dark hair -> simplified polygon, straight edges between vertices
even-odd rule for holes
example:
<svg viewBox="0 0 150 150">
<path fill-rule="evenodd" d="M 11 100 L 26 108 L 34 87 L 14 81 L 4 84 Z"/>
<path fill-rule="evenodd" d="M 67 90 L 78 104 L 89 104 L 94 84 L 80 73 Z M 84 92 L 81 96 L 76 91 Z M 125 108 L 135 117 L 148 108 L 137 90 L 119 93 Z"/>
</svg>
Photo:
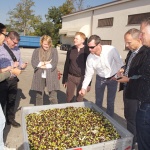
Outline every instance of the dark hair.
<svg viewBox="0 0 150 150">
<path fill-rule="evenodd" d="M 20 41 L 20 37 L 18 33 L 15 31 L 10 31 L 7 36 L 11 39 L 13 40 L 16 39 L 18 41 Z"/>
<path fill-rule="evenodd" d="M 93 40 L 94 40 L 96 45 L 99 45 L 97 44 L 101 43 L 101 38 L 97 35 L 91 35 L 88 40 L 88 44 L 89 43 Z"/>
<path fill-rule="evenodd" d="M 135 28 L 131 28 L 133 29 L 129 29 L 125 34 L 125 37 L 128 33 L 129 34 L 135 39 L 139 39 L 140 32 L 141 31 Z"/>
<path fill-rule="evenodd" d="M 0 23 L 0 33 L 2 33 L 5 28 L 6 30 L 6 26 L 4 24 Z"/>
<path fill-rule="evenodd" d="M 149 25 L 150 27 L 150 17 L 146 18 L 144 18 L 141 22 L 141 24 Z"/>
</svg>

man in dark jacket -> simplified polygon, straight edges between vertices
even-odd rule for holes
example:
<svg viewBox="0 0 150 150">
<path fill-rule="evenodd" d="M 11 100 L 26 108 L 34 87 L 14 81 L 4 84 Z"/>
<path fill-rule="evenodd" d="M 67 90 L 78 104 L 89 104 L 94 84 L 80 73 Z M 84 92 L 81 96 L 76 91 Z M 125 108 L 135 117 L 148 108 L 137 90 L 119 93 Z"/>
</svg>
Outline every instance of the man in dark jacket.
<svg viewBox="0 0 150 150">
<path fill-rule="evenodd" d="M 142 44 L 147 46 L 146 57 L 142 66 L 142 67 L 139 68 L 139 74 L 141 74 L 141 78 L 139 80 L 139 87 L 137 92 L 138 94 L 138 99 L 140 103 L 140 104 L 137 111 L 136 118 L 137 135 L 138 143 L 138 150 L 150 150 L 150 18 L 146 18 L 148 19 L 143 20 L 140 26 L 140 32 L 141 32 L 140 36 L 142 43 Z"/>
<path fill-rule="evenodd" d="M 139 102 L 137 98 L 137 94 L 136 87 L 138 87 L 138 83 L 136 79 L 140 78 L 140 76 L 138 72 L 138 70 L 141 66 L 145 57 L 145 50 L 148 49 L 144 46 L 142 46 L 142 43 L 139 37 L 140 33 L 140 32 L 138 29 L 132 28 L 125 33 L 124 38 L 126 47 L 130 49 L 129 53 L 127 55 L 125 62 L 126 63 L 124 67 L 124 76 L 117 82 L 127 82 L 125 83 L 121 83 L 120 90 L 124 90 L 123 92 L 124 110 L 124 115 L 126 119 L 127 123 L 127 129 L 134 135 L 133 142 L 133 149 L 136 141 L 137 141 L 136 130 L 136 121 L 135 123 L 136 114 Z"/>
<path fill-rule="evenodd" d="M 79 95 L 79 91 L 81 88 L 85 73 L 86 63 L 87 56 L 88 56 L 90 52 L 89 53 L 89 48 L 84 43 L 86 38 L 85 34 L 81 32 L 77 32 L 75 35 L 74 42 L 74 46 L 70 49 L 72 50 L 67 51 L 66 61 L 64 67 L 63 77 L 62 82 L 63 86 L 67 88 L 66 92 L 67 98 L 67 102 L 71 102 L 73 100 L 74 94 L 75 88 L 76 90 L 76 101 L 83 101 L 83 96 Z M 87 91 L 90 90 L 90 87 L 88 87 Z"/>
</svg>

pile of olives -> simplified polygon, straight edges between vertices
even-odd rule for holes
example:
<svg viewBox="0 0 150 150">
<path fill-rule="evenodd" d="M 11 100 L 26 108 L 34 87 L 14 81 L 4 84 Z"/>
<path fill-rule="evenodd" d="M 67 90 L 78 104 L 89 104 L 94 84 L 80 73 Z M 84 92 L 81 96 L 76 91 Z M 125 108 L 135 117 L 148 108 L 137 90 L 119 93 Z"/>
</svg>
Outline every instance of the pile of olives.
<svg viewBox="0 0 150 150">
<path fill-rule="evenodd" d="M 65 107 L 67 108 L 62 108 L 58 109 L 58 108 L 39 111 L 40 112 L 30 114 L 26 116 L 26 127 L 28 135 L 28 139 L 30 147 L 31 150 L 63 150 L 71 148 L 80 147 L 94 144 L 108 141 L 115 140 L 121 138 L 121 137 L 114 127 L 109 121 L 106 117 L 104 117 L 102 113 L 99 113 L 89 108 L 83 107 Z"/>
</svg>

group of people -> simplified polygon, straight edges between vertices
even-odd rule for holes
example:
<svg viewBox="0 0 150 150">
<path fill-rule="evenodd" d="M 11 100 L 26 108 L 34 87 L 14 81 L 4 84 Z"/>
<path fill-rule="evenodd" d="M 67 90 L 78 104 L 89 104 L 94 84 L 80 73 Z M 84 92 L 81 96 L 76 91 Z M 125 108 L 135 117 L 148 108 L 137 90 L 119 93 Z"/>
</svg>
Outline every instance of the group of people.
<svg viewBox="0 0 150 150">
<path fill-rule="evenodd" d="M 62 81 L 63 86 L 66 88 L 66 102 L 79 102 L 83 101 L 85 93 L 90 91 L 94 71 L 96 71 L 95 94 L 95 102 L 98 107 L 102 108 L 105 87 L 107 86 L 107 112 L 110 116 L 114 117 L 114 105 L 118 82 L 120 83 L 120 90 L 123 90 L 124 114 L 127 124 L 127 129 L 134 135 L 133 144 L 133 150 L 136 143 L 138 143 L 138 150 L 150 150 L 150 145 L 149 141 L 150 137 L 150 89 L 149 91 L 150 83 L 150 18 L 141 21 L 140 30 L 133 28 L 127 31 L 124 35 L 125 44 L 129 51 L 125 60 L 125 66 L 121 57 L 115 47 L 110 45 L 101 45 L 101 38 L 97 35 L 91 35 L 85 44 L 86 37 L 85 34 L 81 32 L 76 32 L 74 40 L 74 45 L 71 49 L 67 51 L 66 60 L 64 66 Z M 17 84 L 19 80 L 17 76 L 26 68 L 28 63 L 23 63 L 20 56 L 20 51 L 17 45 L 20 39 L 18 33 L 12 30 L 6 37 L 6 27 L 2 24 L 0 24 L 0 96 L 0 112 L 1 120 L 0 124 L 2 128 L 0 128 L 0 149 L 4 150 L 3 135 L 3 131 L 5 124 L 4 110 L 6 110 L 6 120 L 7 124 L 10 124 L 15 127 L 20 127 L 19 123 L 15 121 L 15 114 L 14 110 L 17 92 Z M 58 104 L 57 92 L 60 88 L 57 66 L 58 62 L 58 54 L 56 49 L 52 45 L 52 41 L 51 36 L 45 35 L 41 37 L 40 44 L 40 48 L 35 49 L 32 55 L 31 63 L 33 67 L 34 71 L 31 89 L 32 90 L 36 91 L 36 105 L 43 105 L 43 95 L 46 87 L 49 95 L 50 104 Z M 76 90 L 76 99 L 74 99 L 74 93 Z"/>
<path fill-rule="evenodd" d="M 85 39 L 84 33 L 77 32 L 74 39 L 74 45 L 69 52 L 68 50 L 64 69 L 62 82 L 66 90 L 67 98 L 67 102 L 72 102 L 74 94 L 75 88 L 76 86 L 76 101 L 83 101 L 83 98 L 86 92 L 90 91 L 90 86 L 94 72 L 96 70 L 95 96 L 95 102 L 97 106 L 102 107 L 102 105 L 105 87 L 107 86 L 107 113 L 113 117 L 114 113 L 114 105 L 115 97 L 117 89 L 117 83 L 120 82 L 120 90 L 123 90 L 124 114 L 125 118 L 127 122 L 127 129 L 134 135 L 133 142 L 133 150 L 138 143 L 138 150 L 150 150 L 150 141 L 149 143 L 150 135 L 150 74 L 150 17 L 142 21 L 140 26 L 140 30 L 133 28 L 129 30 L 125 33 L 124 38 L 125 44 L 129 51 L 125 60 L 125 66 L 118 52 L 115 47 L 106 45 L 101 45 L 101 38 L 97 35 L 91 35 L 87 41 L 87 45 L 84 45 L 83 39 Z"/>
</svg>

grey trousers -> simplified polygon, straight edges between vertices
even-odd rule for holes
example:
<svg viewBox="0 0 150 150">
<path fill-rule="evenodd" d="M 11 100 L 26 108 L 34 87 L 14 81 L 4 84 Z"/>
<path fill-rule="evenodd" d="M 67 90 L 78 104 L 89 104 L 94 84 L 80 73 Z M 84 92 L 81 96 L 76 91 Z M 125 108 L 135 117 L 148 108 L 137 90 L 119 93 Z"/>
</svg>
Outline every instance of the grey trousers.
<svg viewBox="0 0 150 150">
<path fill-rule="evenodd" d="M 57 93 L 57 91 L 55 90 L 48 92 L 49 96 L 50 104 L 58 104 Z M 43 100 L 44 90 L 44 88 L 42 92 L 40 91 L 36 91 L 36 106 L 41 105 L 43 105 Z M 45 85 L 42 87 L 45 87 L 46 83 L 46 79 L 43 79 L 42 82 L 44 83 L 41 83 Z"/>
<path fill-rule="evenodd" d="M 133 145 L 137 142 L 137 138 L 136 127 L 136 113 L 139 105 L 139 101 L 135 99 L 127 99 L 125 96 L 125 89 L 126 91 L 125 87 L 123 93 L 124 109 L 124 115 L 127 122 L 127 130 L 131 132 L 134 136 L 133 141 Z"/>
<path fill-rule="evenodd" d="M 96 76 L 95 92 L 96 98 L 96 105 L 101 108 L 102 108 L 102 105 L 104 96 L 104 92 L 106 85 L 107 87 L 107 112 L 106 110 L 107 114 L 108 114 L 113 117 L 114 113 L 114 103 L 117 89 L 117 85 L 118 85 L 117 81 L 104 78 L 97 75 Z"/>
</svg>

